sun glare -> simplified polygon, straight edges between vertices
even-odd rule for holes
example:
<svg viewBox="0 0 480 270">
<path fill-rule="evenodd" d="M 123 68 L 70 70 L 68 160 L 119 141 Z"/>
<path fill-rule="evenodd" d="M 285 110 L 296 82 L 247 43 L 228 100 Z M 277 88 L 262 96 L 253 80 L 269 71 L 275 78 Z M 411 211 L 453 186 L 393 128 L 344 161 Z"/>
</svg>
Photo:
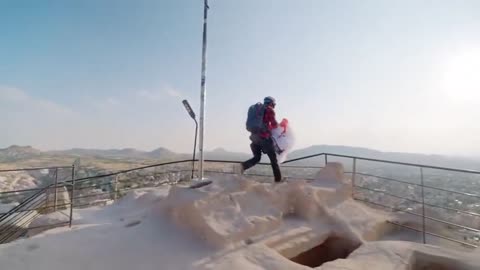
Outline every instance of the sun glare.
<svg viewBox="0 0 480 270">
<path fill-rule="evenodd" d="M 442 79 L 442 87 L 444 92 L 451 101 L 464 102 L 480 102 L 480 48 L 476 49 L 466 50 L 453 55 L 449 60 L 448 58 Z"/>
</svg>

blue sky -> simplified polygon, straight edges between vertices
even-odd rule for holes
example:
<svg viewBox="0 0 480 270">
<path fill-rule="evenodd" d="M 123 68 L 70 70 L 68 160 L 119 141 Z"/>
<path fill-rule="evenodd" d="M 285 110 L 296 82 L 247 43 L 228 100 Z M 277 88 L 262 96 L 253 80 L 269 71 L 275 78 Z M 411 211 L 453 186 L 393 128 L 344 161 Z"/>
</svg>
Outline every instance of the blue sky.
<svg viewBox="0 0 480 270">
<path fill-rule="evenodd" d="M 267 95 L 277 97 L 277 117 L 287 117 L 296 131 L 297 148 L 315 144 L 338 144 L 369 147 L 382 150 L 480 156 L 480 129 L 478 123 L 480 115 L 480 76 L 476 74 L 480 67 L 480 1 L 362 1 L 210 0 L 207 87 L 207 149 L 222 147 L 237 151 L 248 151 L 248 137 L 244 125 L 247 107 Z M 74 147 L 151 149 L 162 146 L 179 151 L 189 151 L 192 145 L 193 124 L 182 107 L 181 99 L 188 98 L 198 113 L 201 54 L 202 0 L 122 1 L 46 1 L 0 1 L 0 113 L 3 130 L 0 134 L 0 148 L 11 144 L 32 145 L 41 149 L 61 149 Z"/>
</svg>

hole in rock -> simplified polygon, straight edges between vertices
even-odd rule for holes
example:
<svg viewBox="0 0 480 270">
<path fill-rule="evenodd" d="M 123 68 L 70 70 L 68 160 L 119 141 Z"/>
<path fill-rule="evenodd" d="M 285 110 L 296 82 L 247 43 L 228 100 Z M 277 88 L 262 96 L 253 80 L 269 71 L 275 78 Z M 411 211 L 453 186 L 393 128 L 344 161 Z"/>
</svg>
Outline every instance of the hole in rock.
<svg viewBox="0 0 480 270">
<path fill-rule="evenodd" d="M 347 258 L 350 254 L 360 246 L 360 244 L 346 238 L 331 235 L 325 241 L 309 250 L 306 251 L 294 257 L 289 259 L 294 262 L 302 265 L 314 268 L 322 265 L 327 262 L 333 261 L 337 259 L 343 259 Z"/>
<path fill-rule="evenodd" d="M 444 257 L 427 254 L 415 253 L 413 257 L 412 270 L 465 270 L 472 269 L 464 264 L 462 261 L 451 258 Z"/>
</svg>

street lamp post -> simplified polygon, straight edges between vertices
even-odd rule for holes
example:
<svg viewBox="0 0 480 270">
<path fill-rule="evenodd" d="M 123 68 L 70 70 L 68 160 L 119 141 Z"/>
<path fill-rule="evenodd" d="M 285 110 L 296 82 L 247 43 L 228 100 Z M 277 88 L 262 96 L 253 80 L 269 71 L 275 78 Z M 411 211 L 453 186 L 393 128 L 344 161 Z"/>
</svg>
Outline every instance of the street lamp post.
<svg viewBox="0 0 480 270">
<path fill-rule="evenodd" d="M 192 172 L 191 179 L 193 179 L 194 175 L 195 162 L 196 154 L 197 135 L 198 131 L 198 123 L 196 119 L 196 116 L 193 110 L 187 100 L 183 100 L 182 102 L 186 110 L 192 119 L 194 120 L 196 128 L 195 129 L 195 134 L 193 151 L 192 164 Z"/>
<path fill-rule="evenodd" d="M 200 168 L 199 169 L 199 179 L 203 181 L 204 175 L 204 146 L 205 124 L 206 88 L 206 63 L 207 41 L 207 15 L 209 7 L 208 4 L 208 0 L 204 0 L 204 10 L 203 31 L 202 54 L 201 82 L 200 119 L 199 150 L 200 154 L 199 163 Z"/>
</svg>

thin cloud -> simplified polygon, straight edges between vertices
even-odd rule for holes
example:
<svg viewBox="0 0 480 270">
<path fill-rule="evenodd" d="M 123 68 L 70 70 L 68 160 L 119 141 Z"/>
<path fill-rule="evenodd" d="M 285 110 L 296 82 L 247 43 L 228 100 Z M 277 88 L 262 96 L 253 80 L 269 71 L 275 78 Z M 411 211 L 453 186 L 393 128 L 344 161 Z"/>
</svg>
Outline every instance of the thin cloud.
<svg viewBox="0 0 480 270">
<path fill-rule="evenodd" d="M 2 101 L 19 106 L 21 106 L 40 109 L 48 112 L 57 113 L 72 113 L 73 111 L 68 108 L 64 106 L 49 100 L 40 98 L 36 98 L 29 95 L 24 91 L 18 88 L 0 86 L 0 101 Z"/>
<path fill-rule="evenodd" d="M 110 98 L 107 98 L 105 102 L 109 105 L 119 105 L 120 103 L 120 101 L 119 100 L 112 97 L 108 97 Z"/>
<path fill-rule="evenodd" d="M 0 86 L 0 101 L 15 102 L 23 101 L 29 99 L 29 96 L 23 91 L 19 89 L 11 87 Z"/>
<path fill-rule="evenodd" d="M 108 98 L 99 100 L 91 98 L 90 103 L 90 104 L 98 110 L 103 110 L 101 109 L 109 108 L 120 105 L 122 103 L 116 98 L 112 97 L 108 97 Z"/>
<path fill-rule="evenodd" d="M 162 92 L 160 91 L 142 90 L 138 92 L 137 91 L 137 96 L 141 98 L 146 99 L 150 101 L 158 101 L 162 100 L 164 96 Z"/>
<path fill-rule="evenodd" d="M 168 86 L 162 89 L 156 90 L 141 90 L 136 93 L 137 96 L 143 99 L 146 99 L 150 101 L 158 101 L 165 100 L 165 98 L 179 98 L 183 97 L 183 94 L 178 90 L 172 87 Z"/>
<path fill-rule="evenodd" d="M 166 92 L 170 97 L 181 98 L 183 96 L 181 92 L 173 88 L 168 88 L 166 91 Z"/>
</svg>

